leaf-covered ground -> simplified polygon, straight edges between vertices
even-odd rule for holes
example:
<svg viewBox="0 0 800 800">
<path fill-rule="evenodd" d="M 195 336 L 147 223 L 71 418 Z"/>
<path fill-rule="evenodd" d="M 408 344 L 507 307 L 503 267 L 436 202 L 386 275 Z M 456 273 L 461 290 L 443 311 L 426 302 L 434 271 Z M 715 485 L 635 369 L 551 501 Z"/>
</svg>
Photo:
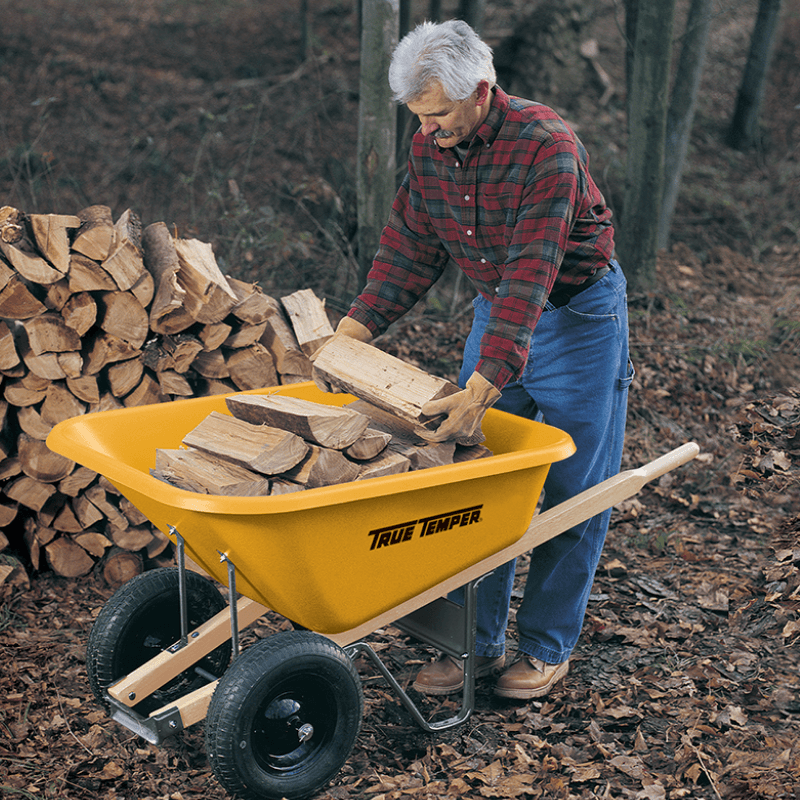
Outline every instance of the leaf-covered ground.
<svg viewBox="0 0 800 800">
<path fill-rule="evenodd" d="M 687 441 L 697 441 L 702 454 L 617 508 L 570 674 L 548 698 L 527 704 L 500 701 L 482 681 L 473 718 L 456 731 L 423 734 L 369 665 L 360 663 L 367 705 L 362 730 L 348 763 L 320 798 L 392 800 L 403 798 L 795 798 L 800 795 L 798 639 L 800 632 L 800 391 L 800 311 L 796 113 L 797 49 L 788 35 L 779 42 L 765 110 L 768 138 L 764 150 L 747 155 L 731 153 L 719 144 L 741 70 L 756 4 L 752 0 L 719 8 L 687 178 L 676 221 L 676 245 L 660 260 L 656 293 L 630 297 L 632 353 L 638 373 L 631 394 L 624 468 L 636 467 Z M 162 219 L 216 245 L 229 267 L 272 288 L 313 284 L 340 297 L 352 292 L 352 259 L 346 243 L 353 217 L 352 176 L 357 104 L 357 26 L 352 4 L 332 0 L 315 6 L 311 60 L 300 62 L 295 13 L 284 4 L 259 2 L 102 2 L 78 5 L 57 0 L 32 0 L 5 17 L 0 56 L 0 192 L 28 211 L 71 213 L 90 203 L 108 203 L 119 213 L 130 204 L 146 223 Z M 87 633 L 111 591 L 92 577 L 70 582 L 46 573 L 32 576 L 30 588 L 6 584 L 0 592 L 0 796 L 14 798 L 161 800 L 225 798 L 208 765 L 201 723 L 157 749 L 110 721 L 90 696 L 84 664 Z M 466 287 L 452 281 L 382 339 L 381 346 L 444 377 L 454 377 L 469 321 Z M 618 95 L 595 114 L 600 88 L 583 86 L 581 98 L 593 113 L 577 120 L 612 200 L 623 160 L 615 132 L 624 125 L 618 3 L 596 3 L 594 34 Z M 433 652 L 408 641 L 390 626 L 371 638 L 398 679 L 407 684 Z M 486 3 L 490 33 L 502 34 L 520 3 Z M 415 697 L 429 717 L 452 714 L 454 703 Z M 797 2 L 786 2 L 786 31 L 798 30 Z M 284 625 L 271 617 L 253 635 L 269 635 Z"/>
</svg>

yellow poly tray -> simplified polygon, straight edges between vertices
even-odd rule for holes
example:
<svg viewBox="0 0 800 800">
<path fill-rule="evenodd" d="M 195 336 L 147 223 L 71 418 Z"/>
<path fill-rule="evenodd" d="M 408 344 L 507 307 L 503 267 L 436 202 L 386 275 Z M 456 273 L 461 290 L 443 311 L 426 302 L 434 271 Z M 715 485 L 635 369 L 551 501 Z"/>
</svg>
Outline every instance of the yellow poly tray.
<svg viewBox="0 0 800 800">
<path fill-rule="evenodd" d="M 221 583 L 227 583 L 227 567 L 220 557 L 221 552 L 236 566 L 237 591 L 309 629 L 324 634 L 335 634 L 358 626 L 518 540 L 528 527 L 551 462 L 569 457 L 576 450 L 570 437 L 561 430 L 491 409 L 482 422 L 487 446 L 495 455 L 478 460 L 282 495 L 263 497 L 228 497 L 199 494 L 174 487 L 151 476 L 157 449 L 180 448 L 183 437 L 213 411 L 227 413 L 224 394 L 84 415 L 57 424 L 46 441 L 50 449 L 103 475 L 165 534 L 173 525 L 184 538 L 188 555 Z M 250 394 L 283 394 L 331 405 L 343 405 L 354 400 L 351 395 L 323 393 L 312 382 L 246 392 Z"/>
</svg>

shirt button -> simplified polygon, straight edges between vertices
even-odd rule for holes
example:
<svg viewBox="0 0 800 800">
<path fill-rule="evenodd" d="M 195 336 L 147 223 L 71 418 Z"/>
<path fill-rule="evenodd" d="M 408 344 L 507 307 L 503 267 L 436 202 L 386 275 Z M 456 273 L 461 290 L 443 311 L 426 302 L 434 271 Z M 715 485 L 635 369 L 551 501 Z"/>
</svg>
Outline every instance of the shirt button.
<svg viewBox="0 0 800 800">
<path fill-rule="evenodd" d="M 472 232 L 471 230 L 467 230 L 467 232 L 466 232 L 468 236 L 472 236 Z"/>
<path fill-rule="evenodd" d="M 470 197 L 468 194 L 464 196 L 464 200 L 467 201 L 469 201 Z"/>
<path fill-rule="evenodd" d="M 486 263 L 486 259 L 484 258 L 482 258 L 481 261 L 482 264 L 485 264 Z"/>
</svg>

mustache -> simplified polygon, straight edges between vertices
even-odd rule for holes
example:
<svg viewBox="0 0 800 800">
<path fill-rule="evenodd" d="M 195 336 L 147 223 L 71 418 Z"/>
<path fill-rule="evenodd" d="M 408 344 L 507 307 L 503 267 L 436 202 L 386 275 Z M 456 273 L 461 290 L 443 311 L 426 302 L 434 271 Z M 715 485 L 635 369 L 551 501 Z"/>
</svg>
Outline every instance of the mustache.
<svg viewBox="0 0 800 800">
<path fill-rule="evenodd" d="M 433 135 L 434 139 L 451 138 L 456 134 L 452 131 L 448 130 L 437 130 Z"/>
</svg>

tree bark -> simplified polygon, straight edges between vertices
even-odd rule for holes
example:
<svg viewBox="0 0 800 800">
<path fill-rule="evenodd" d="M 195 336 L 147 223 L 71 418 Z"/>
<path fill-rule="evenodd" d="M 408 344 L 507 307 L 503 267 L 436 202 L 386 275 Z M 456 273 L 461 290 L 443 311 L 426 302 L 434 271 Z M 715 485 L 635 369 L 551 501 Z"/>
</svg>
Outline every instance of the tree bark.
<svg viewBox="0 0 800 800">
<path fill-rule="evenodd" d="M 363 5 L 359 107 L 357 172 L 359 285 L 363 285 L 377 249 L 381 231 L 386 223 L 395 192 L 395 170 L 396 110 L 387 78 L 390 55 L 398 40 L 399 16 L 398 0 L 371 0 Z"/>
<path fill-rule="evenodd" d="M 760 0 L 746 65 L 728 135 L 728 142 L 733 149 L 744 150 L 756 144 L 759 137 L 759 118 L 765 87 L 767 73 L 771 57 L 781 9 L 781 0 Z"/>
<path fill-rule="evenodd" d="M 640 3 L 637 12 L 636 38 L 628 122 L 628 150 L 622 224 L 618 232 L 617 246 L 632 291 L 650 291 L 655 285 L 658 224 L 663 193 L 666 118 L 675 0 L 664 0 L 659 3 Z"/>
<path fill-rule="evenodd" d="M 664 194 L 659 219 L 657 242 L 658 249 L 668 247 L 670 229 L 680 187 L 706 54 L 713 6 L 712 0 L 692 0 L 687 19 L 681 52 L 666 121 L 665 160 L 664 172 L 665 176 Z"/>
</svg>

